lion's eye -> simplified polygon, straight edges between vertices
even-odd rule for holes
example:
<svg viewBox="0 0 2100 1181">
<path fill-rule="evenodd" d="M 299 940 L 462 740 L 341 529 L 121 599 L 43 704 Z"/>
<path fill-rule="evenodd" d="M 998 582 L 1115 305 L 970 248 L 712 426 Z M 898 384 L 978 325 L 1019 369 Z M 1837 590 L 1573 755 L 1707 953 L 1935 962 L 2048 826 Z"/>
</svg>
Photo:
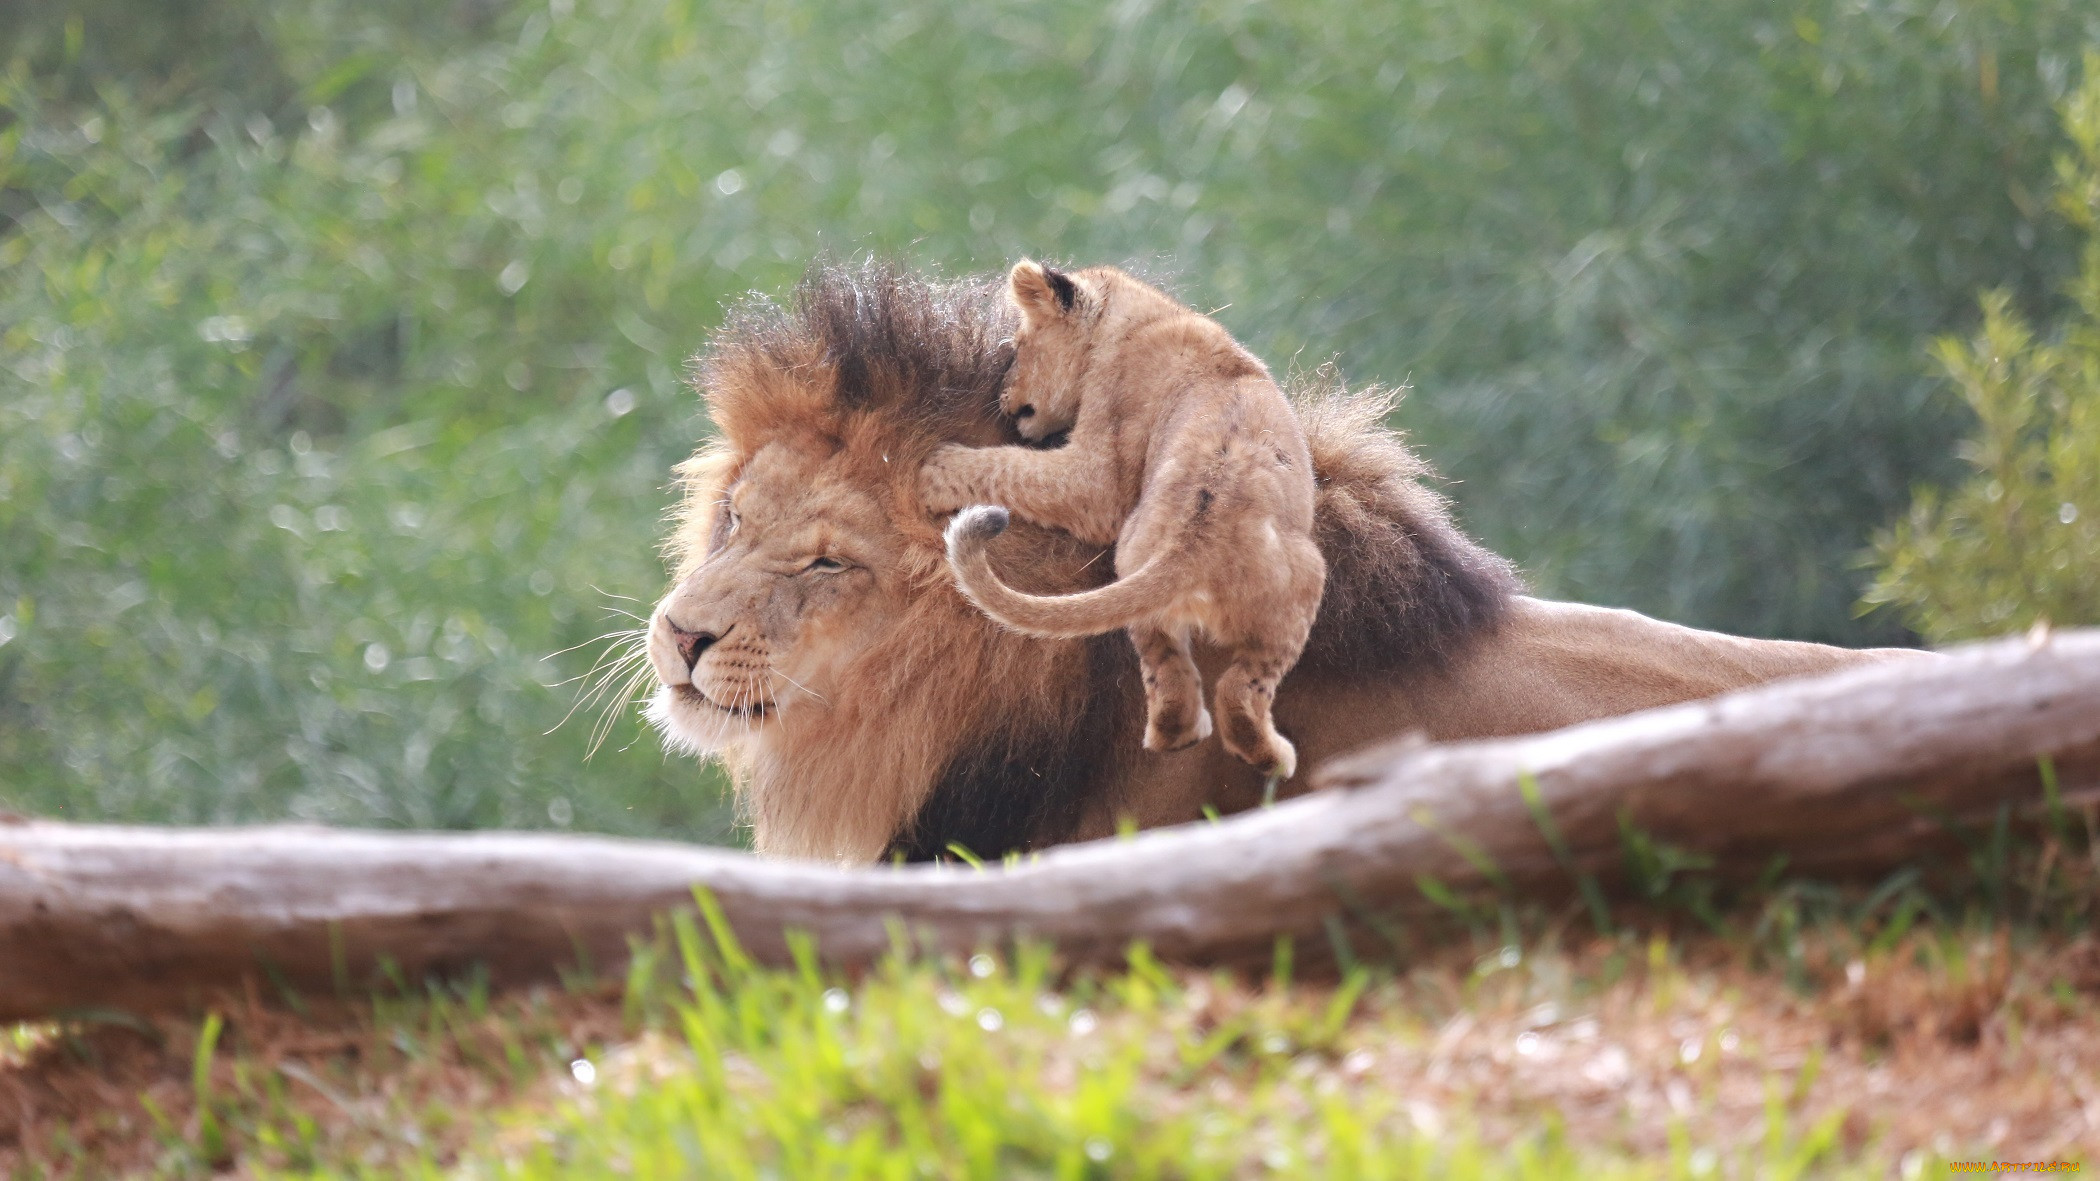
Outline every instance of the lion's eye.
<svg viewBox="0 0 2100 1181">
<path fill-rule="evenodd" d="M 835 558 L 823 555 L 812 560 L 804 568 L 804 573 L 827 573 L 843 571 L 846 567 L 845 563 Z"/>
</svg>

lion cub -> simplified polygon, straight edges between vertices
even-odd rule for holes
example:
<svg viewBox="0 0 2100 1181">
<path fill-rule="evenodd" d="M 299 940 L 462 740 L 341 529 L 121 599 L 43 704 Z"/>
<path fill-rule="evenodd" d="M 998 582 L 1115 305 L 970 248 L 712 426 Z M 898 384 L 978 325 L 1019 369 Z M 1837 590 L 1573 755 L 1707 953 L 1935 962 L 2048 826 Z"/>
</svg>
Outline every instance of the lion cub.
<svg viewBox="0 0 2100 1181">
<path fill-rule="evenodd" d="M 1224 743 L 1232 754 L 1275 778 L 1289 779 L 1297 767 L 1294 746 L 1275 730 L 1270 709 L 1277 686 L 1301 654 L 1320 604 L 1327 567 L 1313 538 L 1314 484 L 1307 443 L 1294 412 L 1262 363 L 1213 321 L 1117 269 L 1102 266 L 1066 273 L 1024 260 L 1009 273 L 1010 296 L 1021 317 L 1001 406 L 1031 441 L 1069 430 L 1069 441 L 1058 449 L 942 447 L 921 470 L 921 493 L 932 512 L 964 509 L 947 529 L 948 556 L 963 592 L 992 618 L 1022 633 L 1075 638 L 1126 628 L 1140 657 L 1149 713 L 1144 745 L 1157 752 L 1185 748 L 1213 732 L 1199 673 L 1190 651 L 1191 631 L 1200 631 L 1230 656 L 1214 692 Z M 1114 549 L 1118 581 L 1077 595 L 1039 596 L 1015 592 L 991 570 L 985 546 L 1007 528 L 1008 511 Z"/>
</svg>

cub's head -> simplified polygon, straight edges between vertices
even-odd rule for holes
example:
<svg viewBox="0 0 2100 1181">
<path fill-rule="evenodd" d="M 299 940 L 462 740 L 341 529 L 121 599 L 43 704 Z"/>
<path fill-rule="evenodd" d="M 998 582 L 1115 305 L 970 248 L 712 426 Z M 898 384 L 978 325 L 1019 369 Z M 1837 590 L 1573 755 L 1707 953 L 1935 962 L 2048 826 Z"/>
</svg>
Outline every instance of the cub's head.
<svg viewBox="0 0 2100 1181">
<path fill-rule="evenodd" d="M 1161 316 L 1185 311 L 1167 294 L 1116 268 L 1102 265 L 1066 272 L 1029 259 L 1014 264 L 1008 276 L 1008 300 L 1018 315 L 1012 365 L 1000 395 L 1000 407 L 1023 437 L 1037 441 L 1071 428 L 1078 414 L 1081 384 L 1100 349 Z"/>
<path fill-rule="evenodd" d="M 1000 396 L 1000 407 L 1026 439 L 1039 440 L 1071 428 L 1079 409 L 1079 387 L 1100 314 L 1105 308 L 1105 267 L 1070 273 L 1028 259 L 1014 265 L 1008 276 L 1009 299 L 1018 314 L 1013 362 Z"/>
</svg>

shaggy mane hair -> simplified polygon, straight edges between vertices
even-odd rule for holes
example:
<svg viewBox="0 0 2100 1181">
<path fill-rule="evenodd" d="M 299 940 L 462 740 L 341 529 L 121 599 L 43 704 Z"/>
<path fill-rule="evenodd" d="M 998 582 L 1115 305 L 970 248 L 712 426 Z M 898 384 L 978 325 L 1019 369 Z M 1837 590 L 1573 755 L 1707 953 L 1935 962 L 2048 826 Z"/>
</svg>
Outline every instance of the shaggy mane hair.
<svg viewBox="0 0 2100 1181">
<path fill-rule="evenodd" d="M 822 796 L 852 781 L 856 795 L 882 795 L 897 816 L 890 850 L 914 860 L 939 856 L 954 843 L 987 858 L 1068 840 L 1089 803 L 1115 791 L 1120 768 L 1139 752 L 1143 705 L 1134 655 L 1122 635 L 1059 642 L 1013 635 L 973 609 L 952 585 L 939 528 L 917 505 L 916 472 L 932 449 L 947 442 L 987 445 L 1022 441 L 998 413 L 998 391 L 1012 357 L 1013 315 L 997 277 L 938 282 L 885 260 L 813 263 L 787 306 L 756 296 L 735 308 L 693 369 L 719 437 L 680 468 L 684 504 L 665 550 L 682 578 L 717 537 L 716 504 L 749 457 L 777 437 L 816 438 L 854 461 L 850 467 L 891 510 L 909 551 L 902 556 L 914 589 L 890 641 L 862 661 L 866 680 L 823 733 L 794 736 L 809 749 L 762 767 L 731 758 L 744 806 L 783 824 L 845 803 Z M 1316 535 L 1330 568 L 1320 612 L 1294 677 L 1398 674 L 1439 664 L 1469 638 L 1494 628 L 1519 584 L 1509 564 L 1471 541 L 1452 522 L 1447 501 L 1422 483 L 1430 471 L 1385 424 L 1393 399 L 1376 389 L 1353 394 L 1326 370 L 1291 383 L 1318 480 Z M 1045 591 L 1071 591 L 1106 578 L 1096 550 L 1057 532 L 1018 527 L 1000 541 L 999 567 Z"/>
</svg>

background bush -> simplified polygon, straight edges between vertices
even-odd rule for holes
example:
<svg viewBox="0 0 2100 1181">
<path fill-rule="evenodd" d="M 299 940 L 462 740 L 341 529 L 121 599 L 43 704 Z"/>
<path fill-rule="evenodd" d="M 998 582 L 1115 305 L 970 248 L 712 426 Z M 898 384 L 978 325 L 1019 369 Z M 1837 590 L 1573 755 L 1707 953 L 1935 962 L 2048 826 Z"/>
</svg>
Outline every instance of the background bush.
<svg viewBox="0 0 2100 1181">
<path fill-rule="evenodd" d="M 677 375 L 729 297 L 784 289 L 817 250 L 884 249 L 948 270 L 998 267 L 1021 253 L 1153 261 L 1280 367 L 1339 357 L 1353 378 L 1416 384 L 1398 417 L 1449 476 L 1471 526 L 1524 564 L 1538 589 L 1745 632 L 1859 642 L 1905 638 L 1892 612 L 1855 619 L 1860 549 L 1921 479 L 1947 478 L 1962 415 L 1938 390 L 1918 341 L 1968 323 L 1983 287 L 2050 315 L 2072 253 L 2047 205 L 2055 116 L 2100 21 L 2085 0 L 1767 3 L 1762 0 L 1060 5 L 922 0 L 704 6 L 670 0 L 402 3 L 32 0 L 0 15 L 0 532 L 0 802 L 39 813 L 172 821 L 288 816 L 385 825 L 549 824 L 721 836 L 716 784 L 626 723 L 587 765 L 588 725 L 561 726 L 584 644 L 661 589 L 653 550 L 669 466 L 705 428 Z"/>
<path fill-rule="evenodd" d="M 1995 635 L 2045 620 L 2063 626 L 2100 624 L 2100 53 L 2086 58 L 2086 82 L 2064 107 L 2065 124 L 2076 149 L 2060 159 L 2058 206 L 2084 238 L 2081 269 L 2069 289 L 2074 305 L 2059 325 L 2040 338 L 2003 291 L 1985 296 L 1983 330 L 1971 341 L 1947 336 L 1938 343 L 1937 354 L 1979 423 L 1961 453 L 1975 471 L 1965 483 L 1944 493 L 1921 489 L 1911 513 L 1876 541 L 1883 570 L 1867 600 L 1897 605 L 1921 632 L 1941 642 Z"/>
</svg>

